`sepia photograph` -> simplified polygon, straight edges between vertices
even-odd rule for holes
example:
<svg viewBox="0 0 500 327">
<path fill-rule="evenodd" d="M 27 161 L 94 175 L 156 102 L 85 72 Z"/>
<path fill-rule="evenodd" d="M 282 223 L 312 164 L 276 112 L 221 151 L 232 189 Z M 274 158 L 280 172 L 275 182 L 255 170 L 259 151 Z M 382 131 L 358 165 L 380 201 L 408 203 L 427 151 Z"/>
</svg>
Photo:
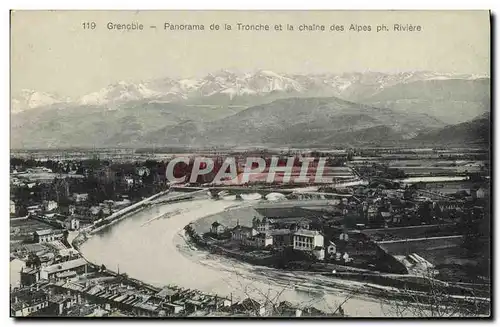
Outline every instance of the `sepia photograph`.
<svg viewBox="0 0 500 327">
<path fill-rule="evenodd" d="M 225 319 L 248 319 L 455 318 L 492 319 L 492 203 L 491 32 L 492 16 L 489 10 L 377 10 L 320 11 L 310 10 L 10 10 L 10 318 L 32 318 Z"/>
</svg>

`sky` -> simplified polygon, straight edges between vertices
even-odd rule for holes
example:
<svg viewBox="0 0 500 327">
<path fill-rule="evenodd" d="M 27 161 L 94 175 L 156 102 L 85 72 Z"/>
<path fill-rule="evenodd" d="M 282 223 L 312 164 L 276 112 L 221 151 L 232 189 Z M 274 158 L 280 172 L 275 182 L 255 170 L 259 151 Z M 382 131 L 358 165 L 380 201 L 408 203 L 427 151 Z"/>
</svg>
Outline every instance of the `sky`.
<svg viewBox="0 0 500 327">
<path fill-rule="evenodd" d="M 490 75 L 490 24 L 489 11 L 254 11 L 14 11 L 11 15 L 11 91 L 14 96 L 24 88 L 72 97 L 78 97 L 120 81 L 134 82 L 165 77 L 198 77 L 222 69 L 245 71 L 264 69 L 284 73 L 336 73 L 360 71 L 400 72 L 422 70 Z M 177 24 L 204 24 L 205 31 L 178 31 L 164 30 L 164 23 Z M 145 27 L 142 31 L 108 30 L 107 23 L 117 24 L 140 23 Z M 237 22 L 244 24 L 268 24 L 271 31 L 237 31 Z M 421 25 L 421 32 L 397 32 L 392 30 L 394 24 Z M 325 25 L 326 31 L 299 31 L 298 27 L 303 24 Z M 348 31 L 351 24 L 371 26 L 371 31 Z M 84 22 L 96 22 L 96 29 L 83 29 Z M 328 30 L 334 25 L 344 25 L 344 32 Z M 376 32 L 376 27 L 385 24 L 389 31 Z M 221 25 L 219 30 L 211 31 L 209 27 L 213 23 Z M 274 31 L 275 24 L 282 24 L 283 31 Z M 294 25 L 294 31 L 286 31 L 285 24 Z M 224 30 L 224 24 L 232 24 L 232 31 Z"/>
</svg>

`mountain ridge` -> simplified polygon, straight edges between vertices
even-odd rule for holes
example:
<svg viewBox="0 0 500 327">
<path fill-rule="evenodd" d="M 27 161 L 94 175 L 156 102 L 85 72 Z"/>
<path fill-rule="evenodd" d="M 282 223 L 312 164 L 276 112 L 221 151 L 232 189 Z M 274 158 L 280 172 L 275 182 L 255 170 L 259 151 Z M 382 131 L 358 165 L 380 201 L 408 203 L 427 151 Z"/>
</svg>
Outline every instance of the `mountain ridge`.
<svg viewBox="0 0 500 327">
<path fill-rule="evenodd" d="M 191 104 L 204 104 L 209 97 L 222 96 L 230 101 L 241 96 L 268 96 L 274 92 L 275 97 L 270 97 L 275 100 L 280 92 L 286 98 L 291 94 L 310 96 L 334 96 L 349 100 L 357 101 L 372 96 L 387 87 L 416 81 L 437 80 L 456 78 L 467 80 L 473 80 L 481 78 L 471 74 L 457 74 L 430 72 L 409 72 L 390 74 L 377 72 L 330 74 L 281 74 L 268 70 L 259 70 L 252 72 L 235 72 L 227 70 L 222 70 L 205 75 L 200 78 L 160 78 L 147 81 L 133 82 L 121 81 L 74 99 L 66 98 L 62 99 L 49 93 L 39 92 L 45 94 L 47 98 L 54 98 L 54 101 L 40 101 L 38 105 L 26 105 L 29 101 L 26 91 L 12 97 L 17 106 L 15 112 L 58 103 L 69 103 L 75 105 L 105 105 L 116 106 L 130 100 L 158 100 L 168 102 L 180 102 L 187 101 Z M 259 103 L 249 103 L 254 105 Z"/>
</svg>

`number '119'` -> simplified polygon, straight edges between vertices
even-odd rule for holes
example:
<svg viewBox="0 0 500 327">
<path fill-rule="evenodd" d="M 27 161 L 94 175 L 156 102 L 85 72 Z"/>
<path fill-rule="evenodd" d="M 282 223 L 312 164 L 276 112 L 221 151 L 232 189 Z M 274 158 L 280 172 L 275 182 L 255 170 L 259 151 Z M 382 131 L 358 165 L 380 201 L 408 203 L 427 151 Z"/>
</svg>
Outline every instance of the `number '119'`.
<svg viewBox="0 0 500 327">
<path fill-rule="evenodd" d="M 83 29 L 92 29 L 92 30 L 96 28 L 96 23 L 94 22 L 84 22 L 82 23 Z"/>
</svg>

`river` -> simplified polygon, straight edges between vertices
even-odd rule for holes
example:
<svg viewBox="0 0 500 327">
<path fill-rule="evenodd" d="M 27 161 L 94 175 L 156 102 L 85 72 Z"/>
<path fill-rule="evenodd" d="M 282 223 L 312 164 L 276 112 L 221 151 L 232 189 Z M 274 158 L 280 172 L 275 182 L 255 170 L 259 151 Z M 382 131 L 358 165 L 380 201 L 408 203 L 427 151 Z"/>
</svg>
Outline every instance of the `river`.
<svg viewBox="0 0 500 327">
<path fill-rule="evenodd" d="M 331 312 L 348 297 L 350 299 L 342 305 L 345 313 L 351 316 L 389 316 L 394 315 L 389 305 L 383 303 L 379 300 L 356 294 L 352 295 L 352 290 L 364 285 L 354 282 L 326 277 L 311 273 L 282 271 L 271 268 L 255 266 L 195 249 L 186 241 L 183 228 L 190 222 L 205 216 L 216 213 L 242 202 L 205 199 L 198 199 L 192 201 L 158 205 L 138 212 L 104 230 L 97 233 L 80 246 L 81 253 L 89 260 L 97 264 L 103 264 L 110 269 L 126 273 L 131 277 L 159 286 L 171 284 L 229 297 L 232 295 L 235 301 L 249 296 L 258 299 L 268 298 L 277 301 L 287 301 L 304 306 L 308 305 Z M 300 290 L 295 289 L 300 285 Z M 152 218 L 163 216 L 157 219 Z"/>
</svg>

